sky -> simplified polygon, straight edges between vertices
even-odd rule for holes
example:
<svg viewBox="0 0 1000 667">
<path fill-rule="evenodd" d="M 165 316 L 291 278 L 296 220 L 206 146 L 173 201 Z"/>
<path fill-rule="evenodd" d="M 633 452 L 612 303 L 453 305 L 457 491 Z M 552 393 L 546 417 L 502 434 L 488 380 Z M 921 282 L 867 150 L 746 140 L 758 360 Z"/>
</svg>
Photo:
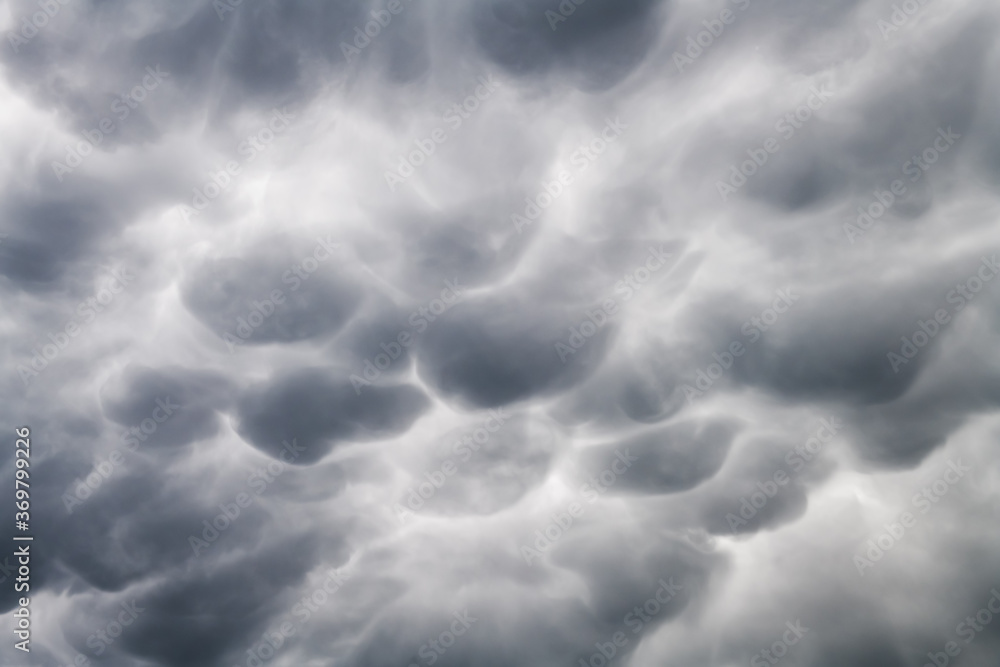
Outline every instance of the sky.
<svg viewBox="0 0 1000 667">
<path fill-rule="evenodd" d="M 1000 225 L 1000 5 L 989 0 L 0 0 L 0 406 L 0 665 L 7 667 L 554 667 L 931 667 L 994 665 L 1000 652 Z"/>
</svg>

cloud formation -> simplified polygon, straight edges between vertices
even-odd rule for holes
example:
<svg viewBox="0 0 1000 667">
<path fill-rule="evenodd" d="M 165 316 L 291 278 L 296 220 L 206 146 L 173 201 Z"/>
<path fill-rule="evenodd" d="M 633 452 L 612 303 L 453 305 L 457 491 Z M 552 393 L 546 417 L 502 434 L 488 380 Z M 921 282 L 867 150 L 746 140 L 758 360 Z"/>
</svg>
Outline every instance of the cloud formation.
<svg viewBox="0 0 1000 667">
<path fill-rule="evenodd" d="M 988 664 L 1000 651 L 998 611 L 1000 376 L 1000 233 L 999 9 L 993 2 L 726 0 L 298 0 L 96 1 L 6 0 L 3 4 L 0 241 L 1 427 L 0 516 L 7 544 L 17 545 L 16 471 L 30 471 L 30 655 L 14 647 L 21 599 L 14 546 L 0 554 L 1 665 L 202 666 L 672 665 L 686 667 Z M 18 463 L 15 428 L 30 428 L 30 468 Z"/>
</svg>

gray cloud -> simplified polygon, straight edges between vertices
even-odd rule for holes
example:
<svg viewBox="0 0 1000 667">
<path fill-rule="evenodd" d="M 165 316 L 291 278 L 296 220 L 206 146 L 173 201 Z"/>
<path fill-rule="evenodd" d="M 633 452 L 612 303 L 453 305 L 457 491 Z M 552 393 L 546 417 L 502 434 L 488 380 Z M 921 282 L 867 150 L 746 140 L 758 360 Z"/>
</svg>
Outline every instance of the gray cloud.
<svg viewBox="0 0 1000 667">
<path fill-rule="evenodd" d="M 0 448 L 0 519 L 6 537 L 31 532 L 31 591 L 15 591 L 15 557 L 0 554 L 0 608 L 9 640 L 22 595 L 31 594 L 31 661 L 9 641 L 0 645 L 0 664 L 187 665 L 659 665 L 731 667 L 738 664 L 923 666 L 950 649 L 949 664 L 988 664 L 1000 647 L 1000 621 L 983 613 L 1000 584 L 997 537 L 1000 279 L 997 7 L 988 2 L 721 0 L 712 3 L 642 0 L 141 1 L 8 0 L 3 44 L 0 269 L 1 432 L 31 427 L 30 531 L 15 530 L 15 446 Z"/>
</svg>

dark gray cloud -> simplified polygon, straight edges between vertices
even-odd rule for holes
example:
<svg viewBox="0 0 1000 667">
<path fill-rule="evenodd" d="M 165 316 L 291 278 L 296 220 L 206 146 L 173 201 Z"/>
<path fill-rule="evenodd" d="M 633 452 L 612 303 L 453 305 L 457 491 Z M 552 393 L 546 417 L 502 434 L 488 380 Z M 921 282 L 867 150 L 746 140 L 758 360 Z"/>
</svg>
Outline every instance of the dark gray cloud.
<svg viewBox="0 0 1000 667">
<path fill-rule="evenodd" d="M 116 384 L 105 388 L 104 397 L 105 416 L 127 428 L 133 437 L 121 440 L 139 441 L 158 447 L 176 446 L 213 436 L 218 432 L 217 410 L 225 409 L 231 401 L 230 396 L 231 388 L 223 378 L 204 373 L 186 372 L 180 369 L 165 369 L 158 371 L 142 368 L 128 368 Z M 133 433 L 136 427 L 141 433 Z"/>
<path fill-rule="evenodd" d="M 653 45 L 659 24 L 653 19 L 669 5 L 657 0 L 626 0 L 616 3 L 565 3 L 563 7 L 549 0 L 497 0 L 474 6 L 472 23 L 480 46 L 490 58 L 511 72 L 520 75 L 570 76 L 583 88 L 605 89 L 624 78 L 645 56 Z"/>
<path fill-rule="evenodd" d="M 237 409 L 237 429 L 248 442 L 262 451 L 276 457 L 284 451 L 292 451 L 298 465 L 317 462 L 339 441 L 361 441 L 391 437 L 403 432 L 430 406 L 427 397 L 417 388 L 409 385 L 373 386 L 357 391 L 339 369 L 326 370 L 308 370 L 285 373 L 263 385 L 250 388 L 240 397 Z M 301 447 L 304 451 L 288 450 L 286 442 Z"/>
<path fill-rule="evenodd" d="M 532 312 L 517 303 L 492 300 L 458 305 L 427 333 L 421 344 L 421 374 L 444 395 L 480 407 L 494 407 L 541 396 L 577 383 L 597 367 L 611 334 L 607 327 L 597 331 L 577 350 L 569 341 L 577 324 L 566 308 L 554 304 L 548 309 Z M 571 350 L 560 355 L 557 342 Z"/>
<path fill-rule="evenodd" d="M 601 446 L 584 454 L 589 474 L 599 475 L 601 471 L 616 465 L 615 471 L 626 466 L 626 462 L 637 462 L 636 470 L 622 476 L 622 483 L 614 488 L 654 494 L 685 491 L 714 476 L 724 463 L 734 434 L 738 429 L 736 424 L 723 422 L 702 424 L 680 422 L 674 425 L 651 431 L 635 437 Z"/>
<path fill-rule="evenodd" d="M 363 299 L 360 289 L 336 274 L 333 267 L 323 266 L 323 273 L 310 274 L 307 270 L 319 271 L 320 264 L 310 252 L 276 254 L 274 244 L 265 259 L 251 258 L 233 258 L 210 260 L 192 272 L 184 289 L 186 304 L 199 320 L 230 345 L 256 345 L 274 343 L 292 343 L 334 333 L 346 323 Z M 322 247 L 322 253 L 328 258 L 331 252 Z M 323 259 L 324 264 L 336 259 Z"/>
</svg>

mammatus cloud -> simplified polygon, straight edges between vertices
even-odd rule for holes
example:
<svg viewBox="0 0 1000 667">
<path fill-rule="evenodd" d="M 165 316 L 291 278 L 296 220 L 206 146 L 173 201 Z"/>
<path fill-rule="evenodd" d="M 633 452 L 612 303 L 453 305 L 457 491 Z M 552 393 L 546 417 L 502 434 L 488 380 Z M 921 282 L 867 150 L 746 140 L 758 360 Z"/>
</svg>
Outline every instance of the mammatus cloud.
<svg viewBox="0 0 1000 667">
<path fill-rule="evenodd" d="M 463 665 L 684 667 L 988 665 L 1000 655 L 999 464 L 1000 227 L 999 8 L 989 1 L 630 0 L 203 0 L 159 1 L 7 0 L 2 3 L 0 213 L 1 426 L 8 445 L 0 459 L 2 665 L 445 667 Z"/>
</svg>

